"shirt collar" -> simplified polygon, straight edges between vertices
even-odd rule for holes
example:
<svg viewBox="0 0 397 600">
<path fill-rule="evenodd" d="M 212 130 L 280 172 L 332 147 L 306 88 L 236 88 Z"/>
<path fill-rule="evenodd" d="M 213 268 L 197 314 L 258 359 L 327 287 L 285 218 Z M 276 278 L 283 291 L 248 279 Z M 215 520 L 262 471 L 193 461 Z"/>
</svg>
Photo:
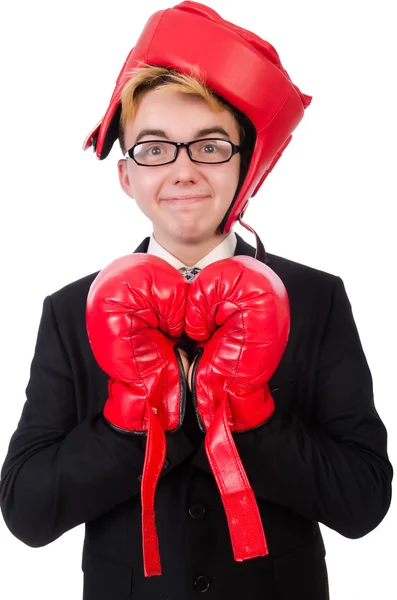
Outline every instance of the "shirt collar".
<svg viewBox="0 0 397 600">
<path fill-rule="evenodd" d="M 232 230 L 227 237 L 222 240 L 222 242 L 191 267 L 196 267 L 202 269 L 213 262 L 227 258 L 229 258 L 234 255 L 237 242 L 236 234 Z M 190 268 L 170 253 L 156 241 L 152 233 L 146 253 L 155 255 L 165 260 L 178 270 L 184 267 Z"/>
</svg>

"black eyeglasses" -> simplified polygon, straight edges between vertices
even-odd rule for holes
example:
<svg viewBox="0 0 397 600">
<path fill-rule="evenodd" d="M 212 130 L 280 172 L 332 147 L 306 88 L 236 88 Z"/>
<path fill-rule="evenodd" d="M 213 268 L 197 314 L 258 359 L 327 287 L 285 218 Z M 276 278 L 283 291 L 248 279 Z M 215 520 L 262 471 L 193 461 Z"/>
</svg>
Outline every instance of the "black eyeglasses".
<svg viewBox="0 0 397 600">
<path fill-rule="evenodd" d="M 227 162 L 231 159 L 234 154 L 240 152 L 241 146 L 234 145 L 231 141 L 220 138 L 204 138 L 188 142 L 176 142 L 156 140 L 151 140 L 137 143 L 124 154 L 124 158 L 132 158 L 138 165 L 145 166 L 159 166 L 171 163 L 177 159 L 180 148 L 186 147 L 190 159 L 194 162 L 206 164 L 219 164 Z"/>
</svg>

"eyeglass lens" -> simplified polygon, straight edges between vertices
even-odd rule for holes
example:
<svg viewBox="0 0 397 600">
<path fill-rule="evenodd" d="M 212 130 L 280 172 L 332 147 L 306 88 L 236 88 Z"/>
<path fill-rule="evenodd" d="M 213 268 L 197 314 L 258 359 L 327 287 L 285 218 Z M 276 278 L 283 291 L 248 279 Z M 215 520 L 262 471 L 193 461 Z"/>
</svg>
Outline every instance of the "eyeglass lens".
<svg viewBox="0 0 397 600">
<path fill-rule="evenodd" d="M 214 163 L 226 161 L 229 159 L 232 153 L 232 145 L 226 140 L 219 140 L 208 139 L 204 140 L 199 140 L 191 143 L 189 148 L 192 160 L 205 163 Z M 177 149 L 174 145 L 168 142 L 158 141 L 149 141 L 137 144 L 134 149 L 134 157 L 139 164 L 150 165 L 160 165 L 174 160 Z"/>
</svg>

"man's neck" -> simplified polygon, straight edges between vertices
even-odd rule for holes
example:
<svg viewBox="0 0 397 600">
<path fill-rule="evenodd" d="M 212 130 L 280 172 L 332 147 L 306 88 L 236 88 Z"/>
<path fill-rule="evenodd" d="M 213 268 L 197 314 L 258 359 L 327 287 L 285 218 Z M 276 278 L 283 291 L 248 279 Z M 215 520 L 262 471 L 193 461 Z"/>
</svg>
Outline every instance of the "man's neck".
<svg viewBox="0 0 397 600">
<path fill-rule="evenodd" d="M 189 243 L 173 239 L 171 240 L 163 236 L 157 232 L 153 232 L 154 239 L 164 248 L 184 264 L 189 267 L 194 265 L 222 242 L 230 233 L 217 234 L 210 238 L 201 241 Z"/>
</svg>

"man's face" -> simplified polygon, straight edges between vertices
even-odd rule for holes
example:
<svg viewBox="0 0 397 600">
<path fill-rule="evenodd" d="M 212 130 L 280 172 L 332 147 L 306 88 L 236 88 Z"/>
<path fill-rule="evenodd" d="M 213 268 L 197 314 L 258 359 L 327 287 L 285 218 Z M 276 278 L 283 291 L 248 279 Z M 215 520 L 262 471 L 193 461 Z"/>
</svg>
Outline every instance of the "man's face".
<svg viewBox="0 0 397 600">
<path fill-rule="evenodd" d="M 119 177 L 122 188 L 131 198 L 135 199 L 140 209 L 152 222 L 156 239 L 160 243 L 168 243 L 173 240 L 179 243 L 199 242 L 215 236 L 218 227 L 231 203 L 238 184 L 240 163 L 240 153 L 235 154 L 230 161 L 222 164 L 201 164 L 192 162 L 188 156 L 186 148 L 181 148 L 176 161 L 162 166 L 150 167 L 137 165 L 133 159 L 120 160 L 118 164 Z M 226 139 L 238 145 L 240 140 L 236 121 L 230 111 L 215 112 L 204 101 L 180 92 L 172 93 L 155 89 L 146 93 L 139 99 L 134 122 L 125 127 L 125 147 L 129 150 L 137 141 L 156 140 L 182 142 L 214 137 Z M 145 129 L 158 132 L 141 134 Z M 209 132 L 204 135 L 199 132 L 204 129 Z"/>
</svg>

